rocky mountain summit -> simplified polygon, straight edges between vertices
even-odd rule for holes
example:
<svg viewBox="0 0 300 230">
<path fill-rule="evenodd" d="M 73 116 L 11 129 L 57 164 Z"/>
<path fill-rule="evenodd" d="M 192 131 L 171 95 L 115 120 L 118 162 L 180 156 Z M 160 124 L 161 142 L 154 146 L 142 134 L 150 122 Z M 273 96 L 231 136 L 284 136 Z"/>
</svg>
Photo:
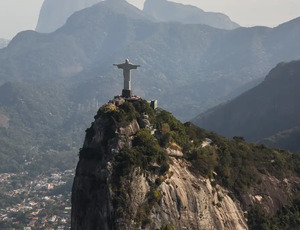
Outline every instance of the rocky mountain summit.
<svg viewBox="0 0 300 230">
<path fill-rule="evenodd" d="M 239 26 L 238 24 L 230 20 L 230 19 L 227 15 L 220 13 L 206 12 L 199 8 L 194 6 L 177 3 L 165 0 L 146 0 L 144 4 L 143 12 L 153 18 L 154 20 L 166 22 L 179 22 L 187 24 L 202 24 L 221 29 L 225 29 L 230 30 L 238 28 Z"/>
<path fill-rule="evenodd" d="M 276 222 L 281 216 L 276 212 L 283 207 L 288 210 L 295 206 L 296 195 L 300 188 L 300 180 L 297 172 L 300 160 L 298 156 L 282 151 L 267 148 L 261 145 L 246 144 L 242 138 L 226 139 L 214 133 L 208 132 L 189 123 L 182 124 L 168 112 L 161 109 L 154 109 L 145 101 L 138 97 L 125 98 L 117 96 L 99 109 L 90 127 L 86 131 L 86 136 L 83 146 L 80 150 L 79 158 L 72 190 L 72 213 L 71 222 L 73 230 L 124 229 L 257 229 L 256 227 L 266 223 L 276 226 L 280 226 L 280 221 Z M 264 211 L 259 223 L 256 221 L 261 212 Z"/>
<path fill-rule="evenodd" d="M 168 1 L 162 0 L 147 0 L 144 5 L 144 9 L 143 10 L 144 14 L 150 16 L 153 20 L 162 21 L 176 21 L 184 23 L 203 24 L 222 29 L 234 29 L 240 26 L 236 23 L 231 21 L 229 17 L 221 13 L 204 12 L 204 11 L 194 6 L 189 6 Z M 36 32 L 50 33 L 63 26 L 71 15 L 76 12 L 84 9 L 103 1 L 113 1 L 117 2 L 119 0 L 66 0 L 62 1 L 58 0 L 45 0 L 42 6 L 36 28 Z"/>
<path fill-rule="evenodd" d="M 37 32 L 48 33 L 55 31 L 55 30 L 64 25 L 68 18 L 70 16 L 77 11 L 78 11 L 91 6 L 99 2 L 104 1 L 102 0 L 63 0 L 65 1 L 57 0 L 45 0 L 42 6 L 37 24 L 36 29 Z"/>
</svg>

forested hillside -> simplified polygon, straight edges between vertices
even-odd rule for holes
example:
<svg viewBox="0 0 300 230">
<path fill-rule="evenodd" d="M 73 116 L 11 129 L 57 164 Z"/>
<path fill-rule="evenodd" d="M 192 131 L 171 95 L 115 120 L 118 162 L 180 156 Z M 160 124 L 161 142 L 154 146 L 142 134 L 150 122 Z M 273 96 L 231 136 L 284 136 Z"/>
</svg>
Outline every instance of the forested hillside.
<svg viewBox="0 0 300 230">
<path fill-rule="evenodd" d="M 272 146 L 279 147 L 296 151 L 300 151 L 300 144 L 299 146 L 300 137 L 299 133 L 300 117 L 300 93 L 299 89 L 300 85 L 300 60 L 287 63 L 280 63 L 273 69 L 270 72 L 262 83 L 238 97 L 227 103 L 218 106 L 200 115 L 193 120 L 194 123 L 206 129 L 213 130 L 228 137 L 237 136 L 243 136 L 246 140 L 258 142 L 264 142 Z"/>
</svg>

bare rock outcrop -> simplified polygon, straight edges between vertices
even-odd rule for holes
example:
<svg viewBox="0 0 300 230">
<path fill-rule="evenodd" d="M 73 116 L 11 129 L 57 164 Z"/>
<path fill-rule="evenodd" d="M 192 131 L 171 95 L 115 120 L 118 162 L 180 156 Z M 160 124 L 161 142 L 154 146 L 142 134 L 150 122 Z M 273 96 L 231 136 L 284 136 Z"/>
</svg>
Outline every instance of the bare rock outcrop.
<svg viewBox="0 0 300 230">
<path fill-rule="evenodd" d="M 300 180 L 296 171 L 300 170 L 297 164 L 291 164 L 292 161 L 299 162 L 296 155 L 289 153 L 267 148 L 261 145 L 249 144 L 240 139 L 234 139 L 230 140 L 198 128 L 188 123 L 182 124 L 166 111 L 152 109 L 147 102 L 137 97 L 121 100 L 118 96 L 100 108 L 91 127 L 86 130 L 86 136 L 83 147 L 80 151 L 78 164 L 72 190 L 72 211 L 71 224 L 73 230 L 122 230 L 143 229 L 147 230 L 176 229 L 188 229 L 192 230 L 203 229 L 234 230 L 260 229 L 252 224 L 265 213 L 262 219 L 268 222 L 272 221 L 281 229 L 281 219 L 276 216 L 279 209 L 296 210 L 294 200 L 300 189 Z M 273 221 L 278 218 L 278 223 Z"/>
<path fill-rule="evenodd" d="M 144 229 L 158 229 L 164 224 L 170 223 L 178 229 L 228 229 L 237 230 L 248 229 L 243 213 L 238 204 L 233 201 L 228 195 L 226 190 L 219 186 L 212 187 L 210 180 L 194 176 L 188 169 L 189 165 L 186 161 L 181 159 L 171 158 L 170 169 L 165 179 L 156 189 L 161 196 L 158 202 L 152 207 L 150 216 L 151 224 Z M 73 189 L 72 205 L 72 229 L 76 230 L 83 229 L 104 229 L 139 229 L 134 219 L 130 220 L 121 218 L 114 219 L 114 215 L 113 200 L 114 194 L 111 182 L 112 170 L 110 161 L 105 165 L 91 161 L 84 160 L 80 162 L 77 168 Z M 137 169 L 130 176 L 124 185 L 128 190 L 127 199 L 128 211 L 134 218 L 141 207 L 146 202 L 147 196 L 151 189 L 151 181 L 156 180 L 150 175 L 145 175 Z"/>
<path fill-rule="evenodd" d="M 80 159 L 77 166 L 72 192 L 72 216 L 71 221 L 73 230 L 104 230 L 117 229 L 121 230 L 144 229 L 159 229 L 166 224 L 170 224 L 177 229 L 248 229 L 242 212 L 239 203 L 233 201 L 228 195 L 226 190 L 217 185 L 212 186 L 211 181 L 203 177 L 195 176 L 190 169 L 190 163 L 182 158 L 182 148 L 175 143 L 170 143 L 166 151 L 169 155 L 169 170 L 163 174 L 159 173 L 162 166 L 155 163 L 146 172 L 139 167 L 134 167 L 127 176 L 116 178 L 117 171 L 115 159 L 125 147 L 130 149 L 135 135 L 140 131 L 141 120 L 134 119 L 130 123 L 122 122 L 117 125 L 112 118 L 99 113 L 90 127 L 86 132 L 86 139 L 80 153 Z M 112 113 L 118 110 L 118 107 L 106 106 Z M 143 114 L 144 123 L 150 124 Z M 151 124 L 143 127 L 151 128 Z"/>
<path fill-rule="evenodd" d="M 181 159 L 171 158 L 169 176 L 158 188 L 162 195 L 162 198 L 159 203 L 154 206 L 152 213 L 152 229 L 158 228 L 165 223 L 172 223 L 178 229 L 248 229 L 243 213 L 240 208 L 238 203 L 235 203 L 228 195 L 226 190 L 219 186 L 212 187 L 210 180 L 203 178 L 196 177 L 189 169 L 189 163 Z"/>
<path fill-rule="evenodd" d="M 73 183 L 72 196 L 72 218 L 71 216 L 72 229 L 77 230 L 82 229 L 89 230 L 104 229 L 102 230 L 114 229 L 118 221 L 114 217 L 113 199 L 112 182 L 112 175 L 113 171 L 112 160 L 115 155 L 119 153 L 122 148 L 131 146 L 131 136 L 135 134 L 139 130 L 139 126 L 136 120 L 135 120 L 125 127 L 117 127 L 112 124 L 110 119 L 102 116 L 96 118 L 87 132 L 83 147 L 80 154 L 84 154 L 88 155 L 84 157 L 81 156 L 77 166 L 75 178 Z M 135 183 L 142 185 L 143 183 L 135 179 Z M 138 194 L 134 193 L 134 199 L 138 200 Z"/>
</svg>

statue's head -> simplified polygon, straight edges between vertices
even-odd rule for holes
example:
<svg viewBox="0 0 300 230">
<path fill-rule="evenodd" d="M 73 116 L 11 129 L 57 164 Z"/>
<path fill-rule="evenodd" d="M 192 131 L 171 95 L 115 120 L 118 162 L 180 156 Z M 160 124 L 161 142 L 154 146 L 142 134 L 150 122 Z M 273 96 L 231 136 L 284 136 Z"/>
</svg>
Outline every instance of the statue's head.
<svg viewBox="0 0 300 230">
<path fill-rule="evenodd" d="M 129 64 L 129 60 L 127 58 L 125 61 L 126 64 Z"/>
</svg>

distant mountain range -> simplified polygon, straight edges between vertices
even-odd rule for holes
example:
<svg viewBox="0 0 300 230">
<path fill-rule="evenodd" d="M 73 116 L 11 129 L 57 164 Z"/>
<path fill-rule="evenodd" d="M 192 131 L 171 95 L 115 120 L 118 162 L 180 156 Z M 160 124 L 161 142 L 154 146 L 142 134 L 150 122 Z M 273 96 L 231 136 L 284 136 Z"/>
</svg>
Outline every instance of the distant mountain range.
<svg viewBox="0 0 300 230">
<path fill-rule="evenodd" d="M 174 21 L 183 23 L 194 24 L 203 24 L 222 29 L 234 29 L 240 26 L 236 23 L 231 21 L 228 16 L 218 13 L 205 12 L 197 7 L 180 4 L 164 0 L 146 0 L 145 2 L 143 11 L 153 20 L 157 21 L 166 22 Z M 75 12 L 86 8 L 105 0 L 65 0 L 64 1 L 58 0 L 45 0 L 42 6 L 39 17 L 36 29 L 37 32 L 48 33 L 52 32 L 64 25 L 68 18 Z M 117 1 L 115 0 L 106 0 L 107 1 Z"/>
<path fill-rule="evenodd" d="M 288 63 L 280 63 L 271 71 L 262 83 L 238 97 L 226 103 L 211 109 L 195 118 L 193 122 L 199 126 L 209 130 L 212 130 L 229 137 L 236 136 L 243 136 L 247 140 L 257 142 L 262 142 L 275 147 L 289 149 L 295 151 L 300 151 L 300 85 L 300 61 L 295 61 Z"/>
<path fill-rule="evenodd" d="M 300 58 L 300 18 L 271 29 L 266 27 L 240 28 L 233 30 L 216 29 L 206 25 L 186 24 L 175 22 L 154 22 L 142 11 L 122 0 L 111 0 L 102 2 L 73 14 L 64 26 L 50 34 L 43 34 L 32 31 L 21 32 L 12 40 L 6 48 L 0 50 L 0 141 L 1 145 L 0 156 L 2 170 L 17 168 L 34 156 L 52 159 L 49 155 L 65 153 L 71 157 L 65 162 L 60 160 L 62 169 L 78 153 L 82 131 L 99 106 L 115 95 L 121 94 L 123 84 L 122 73 L 111 64 L 123 62 L 125 58 L 142 67 L 132 72 L 133 93 L 147 99 L 158 99 L 159 106 L 169 110 L 181 120 L 187 120 L 215 105 L 236 96 L 257 84 L 270 69 L 280 61 Z M 73 143 L 69 146 L 61 144 L 61 140 L 66 140 L 62 143 Z M 40 167 L 42 160 L 34 158 Z"/>
<path fill-rule="evenodd" d="M 64 25 L 69 16 L 70 16 L 75 12 L 81 10 L 99 2 L 104 1 L 102 0 L 62 0 L 64 1 L 58 0 L 44 0 L 40 13 L 36 29 L 37 32 L 48 33 L 55 31 L 55 30 Z"/>
<path fill-rule="evenodd" d="M 211 26 L 216 28 L 225 29 L 235 29 L 240 26 L 236 23 L 231 21 L 229 17 L 221 13 L 206 12 L 194 6 L 189 5 L 185 5 L 165 0 L 146 0 L 144 6 L 143 10 L 147 16 L 148 15 L 157 21 L 166 22 L 171 22 L 171 21 L 184 23 L 187 24 L 202 24 Z"/>
<path fill-rule="evenodd" d="M 120 93 L 122 88 L 122 77 L 120 72 L 112 67 L 112 63 L 117 63 L 128 57 L 133 62 L 141 65 L 141 69 L 133 73 L 133 85 L 134 93 L 150 99 L 158 99 L 161 106 L 171 111 L 181 120 L 186 120 L 227 99 L 235 96 L 243 90 L 249 89 L 250 83 L 265 76 L 270 69 L 279 62 L 292 60 L 300 58 L 300 45 L 298 41 L 300 36 L 300 18 L 271 29 L 266 27 L 240 28 L 233 30 L 221 30 L 204 25 L 161 22 L 152 22 L 142 11 L 122 0 L 112 0 L 99 3 L 72 15 L 64 26 L 52 34 L 41 34 L 31 31 L 27 31 L 20 33 L 13 39 L 8 47 L 0 51 L 0 82 L 17 80 L 30 82 L 43 81 L 66 81 L 88 93 L 83 96 L 75 95 L 82 102 L 98 98 L 100 104 L 105 102 L 112 96 Z M 94 81 L 98 82 L 97 88 Z"/>
</svg>

